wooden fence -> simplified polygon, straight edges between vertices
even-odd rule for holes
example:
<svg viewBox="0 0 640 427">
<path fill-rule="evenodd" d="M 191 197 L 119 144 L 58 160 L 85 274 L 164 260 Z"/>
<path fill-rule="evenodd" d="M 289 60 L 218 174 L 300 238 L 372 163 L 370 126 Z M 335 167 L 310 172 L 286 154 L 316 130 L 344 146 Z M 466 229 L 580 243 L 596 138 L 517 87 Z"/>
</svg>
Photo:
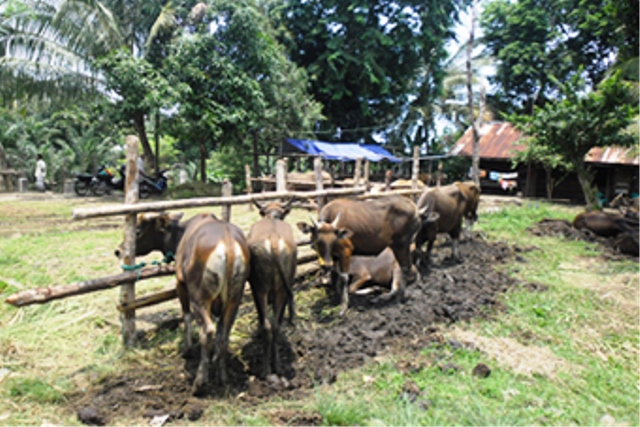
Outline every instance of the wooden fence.
<svg viewBox="0 0 640 427">
<path fill-rule="evenodd" d="M 135 269 L 135 242 L 137 214 L 143 212 L 157 212 L 176 209 L 211 206 L 221 206 L 223 220 L 231 221 L 231 206 L 250 203 L 254 200 L 261 201 L 287 198 L 306 199 L 315 199 L 315 208 L 319 211 L 329 198 L 352 196 L 360 198 L 380 197 L 396 194 L 415 196 L 422 192 L 417 187 L 417 167 L 415 161 L 412 179 L 415 185 L 412 189 L 372 194 L 366 194 L 366 188 L 360 184 L 360 177 L 357 171 L 353 188 L 324 189 L 322 179 L 322 161 L 319 157 L 314 160 L 315 191 L 287 191 L 286 173 L 287 167 L 285 158 L 276 161 L 276 191 L 233 196 L 230 182 L 224 182 L 221 197 L 192 198 L 192 199 L 138 203 L 138 138 L 129 135 L 126 139 L 126 178 L 124 203 L 116 205 L 73 209 L 72 220 L 78 220 L 101 217 L 124 215 L 123 265 Z M 5 302 L 19 307 L 32 304 L 41 304 L 53 300 L 120 286 L 121 292 L 118 308 L 121 314 L 123 342 L 130 347 L 135 344 L 135 319 L 136 309 L 153 305 L 172 299 L 177 296 L 175 288 L 168 289 L 136 298 L 135 281 L 175 274 L 175 268 L 169 265 L 124 272 L 119 274 L 72 284 L 27 290 L 16 293 L 7 298 Z M 317 260 L 314 254 L 299 256 L 297 262 L 298 266 L 312 263 Z M 297 272 L 297 277 L 309 273 L 308 269 Z M 308 239 L 297 242 L 299 246 L 309 244 Z M 367 162 L 365 164 L 365 181 L 368 174 Z M 311 270 L 318 269 L 316 264 Z"/>
</svg>

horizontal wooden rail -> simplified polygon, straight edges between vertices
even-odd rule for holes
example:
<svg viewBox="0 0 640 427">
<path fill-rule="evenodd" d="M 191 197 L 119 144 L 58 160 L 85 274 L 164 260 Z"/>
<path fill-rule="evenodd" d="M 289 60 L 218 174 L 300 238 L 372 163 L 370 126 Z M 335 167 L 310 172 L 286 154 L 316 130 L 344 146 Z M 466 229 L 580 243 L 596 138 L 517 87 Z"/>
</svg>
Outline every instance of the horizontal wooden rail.
<svg viewBox="0 0 640 427">
<path fill-rule="evenodd" d="M 144 268 L 138 271 L 132 271 L 106 277 L 94 279 L 67 285 L 54 286 L 27 290 L 15 293 L 6 298 L 6 302 L 17 307 L 20 307 L 33 304 L 41 304 L 49 301 L 111 288 L 133 281 L 175 274 L 175 268 L 170 265 L 156 267 Z"/>
<path fill-rule="evenodd" d="M 165 201 L 151 202 L 131 204 L 121 204 L 91 208 L 78 208 L 73 210 L 72 219 L 77 220 L 100 217 L 123 215 L 144 212 L 158 212 L 167 210 L 198 207 L 232 205 L 245 204 L 249 203 L 253 200 L 270 200 L 280 198 L 286 198 L 307 199 L 321 196 L 332 197 L 355 195 L 359 195 L 365 192 L 365 188 L 353 188 L 349 189 L 332 189 L 310 192 L 299 192 L 295 191 L 279 192 L 270 192 L 247 195 L 242 195 L 227 197 L 212 197 Z"/>
</svg>

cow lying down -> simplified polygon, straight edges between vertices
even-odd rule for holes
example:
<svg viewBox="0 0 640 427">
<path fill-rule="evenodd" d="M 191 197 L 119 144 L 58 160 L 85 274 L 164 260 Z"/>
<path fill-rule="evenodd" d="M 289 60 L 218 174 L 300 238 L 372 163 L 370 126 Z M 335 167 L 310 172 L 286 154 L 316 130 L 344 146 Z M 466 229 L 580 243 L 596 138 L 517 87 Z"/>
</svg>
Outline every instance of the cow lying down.
<svg viewBox="0 0 640 427">
<path fill-rule="evenodd" d="M 389 247 L 376 256 L 352 256 L 350 263 L 349 272 L 350 283 L 349 288 L 350 293 L 361 295 L 365 295 L 377 292 L 386 292 L 392 289 L 397 289 L 401 279 L 402 271 L 400 266 L 396 260 L 393 252 Z M 417 269 L 413 266 L 411 272 L 419 278 Z"/>
<path fill-rule="evenodd" d="M 577 229 L 586 229 L 599 236 L 606 237 L 617 237 L 613 247 L 620 252 L 629 255 L 638 255 L 640 251 L 639 232 L 639 221 L 637 213 L 633 212 L 628 212 L 624 215 L 610 213 L 597 211 L 579 213 L 574 219 L 572 223 L 573 227 Z"/>
</svg>

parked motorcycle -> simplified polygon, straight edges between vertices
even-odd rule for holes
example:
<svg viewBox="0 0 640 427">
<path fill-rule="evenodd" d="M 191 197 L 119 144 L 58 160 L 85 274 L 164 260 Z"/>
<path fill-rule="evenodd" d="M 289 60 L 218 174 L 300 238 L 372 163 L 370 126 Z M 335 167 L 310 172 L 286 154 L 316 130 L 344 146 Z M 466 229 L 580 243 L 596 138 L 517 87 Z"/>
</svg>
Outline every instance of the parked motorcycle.
<svg viewBox="0 0 640 427">
<path fill-rule="evenodd" d="M 80 173 L 76 173 L 74 177 L 74 191 L 78 196 L 82 197 L 86 196 L 87 193 L 90 189 L 93 178 L 93 174 Z"/>
<path fill-rule="evenodd" d="M 155 181 L 152 177 L 142 173 L 140 174 L 139 191 L 139 197 L 144 200 L 153 194 L 157 195 L 161 194 L 166 190 L 168 181 L 167 170 L 163 170 L 158 173 L 158 177 Z"/>
<path fill-rule="evenodd" d="M 112 181 L 114 177 L 112 171 L 103 165 L 99 167 L 96 175 L 94 175 L 90 184 L 90 188 L 93 194 L 98 197 L 102 196 L 106 194 L 110 194 L 112 186 Z"/>
</svg>

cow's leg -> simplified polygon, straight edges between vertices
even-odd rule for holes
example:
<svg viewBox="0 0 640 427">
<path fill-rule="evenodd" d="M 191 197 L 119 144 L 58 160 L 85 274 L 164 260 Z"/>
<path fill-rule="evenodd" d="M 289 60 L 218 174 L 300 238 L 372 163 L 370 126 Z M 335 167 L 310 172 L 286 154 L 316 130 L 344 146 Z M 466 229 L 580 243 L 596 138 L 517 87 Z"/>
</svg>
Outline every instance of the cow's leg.
<svg viewBox="0 0 640 427">
<path fill-rule="evenodd" d="M 340 315 L 341 317 L 345 314 L 347 310 L 349 305 L 349 301 L 348 282 L 349 278 L 348 273 L 339 273 L 339 283 L 341 296 Z"/>
<path fill-rule="evenodd" d="M 279 354 L 277 350 L 276 339 L 282 324 L 286 307 L 291 304 L 292 296 L 289 291 L 283 283 L 283 286 L 279 288 L 275 295 L 274 302 L 274 309 L 275 327 L 274 327 L 272 344 L 269 350 L 272 352 L 270 354 L 272 363 L 271 367 L 276 374 L 280 375 L 282 372 L 280 362 Z"/>
<path fill-rule="evenodd" d="M 199 329 L 201 349 L 201 357 L 197 373 L 192 390 L 192 394 L 197 395 L 201 395 L 205 393 L 207 385 L 209 381 L 209 371 L 210 361 L 212 353 L 214 341 L 213 337 L 214 335 L 215 327 L 211 318 L 209 309 L 198 304 L 194 309 L 200 328 Z"/>
<path fill-rule="evenodd" d="M 349 292 L 351 293 L 355 293 L 365 284 L 369 281 L 371 280 L 371 275 L 367 272 L 363 274 L 349 286 Z"/>
<path fill-rule="evenodd" d="M 185 330 L 185 355 L 192 349 L 192 328 L 191 330 L 192 316 L 190 306 L 188 291 L 185 283 L 181 282 L 176 282 L 176 289 L 181 306 L 183 314 L 183 318 Z"/>
<path fill-rule="evenodd" d="M 227 374 L 226 365 L 228 354 L 228 342 L 231 328 L 235 320 L 242 296 L 241 293 L 239 298 L 230 298 L 227 302 L 222 314 L 219 320 L 216 339 L 217 349 L 216 357 L 217 359 L 217 370 L 216 370 L 220 384 L 226 384 L 228 375 Z"/>
<path fill-rule="evenodd" d="M 449 234 L 452 240 L 452 256 L 453 260 L 458 261 L 462 260 L 461 259 L 458 249 L 460 236 L 461 232 L 461 224 L 457 226 L 456 226 Z"/>
<path fill-rule="evenodd" d="M 260 331 L 259 332 L 263 343 L 264 353 L 263 366 L 262 366 L 260 375 L 264 377 L 270 373 L 270 367 L 271 363 L 269 358 L 271 353 L 271 348 L 273 340 L 273 334 L 271 324 L 268 318 L 268 302 L 267 304 L 268 292 L 263 288 L 262 284 L 253 284 L 256 282 L 252 282 L 251 286 L 255 304 L 258 314 L 259 327 Z"/>
</svg>

